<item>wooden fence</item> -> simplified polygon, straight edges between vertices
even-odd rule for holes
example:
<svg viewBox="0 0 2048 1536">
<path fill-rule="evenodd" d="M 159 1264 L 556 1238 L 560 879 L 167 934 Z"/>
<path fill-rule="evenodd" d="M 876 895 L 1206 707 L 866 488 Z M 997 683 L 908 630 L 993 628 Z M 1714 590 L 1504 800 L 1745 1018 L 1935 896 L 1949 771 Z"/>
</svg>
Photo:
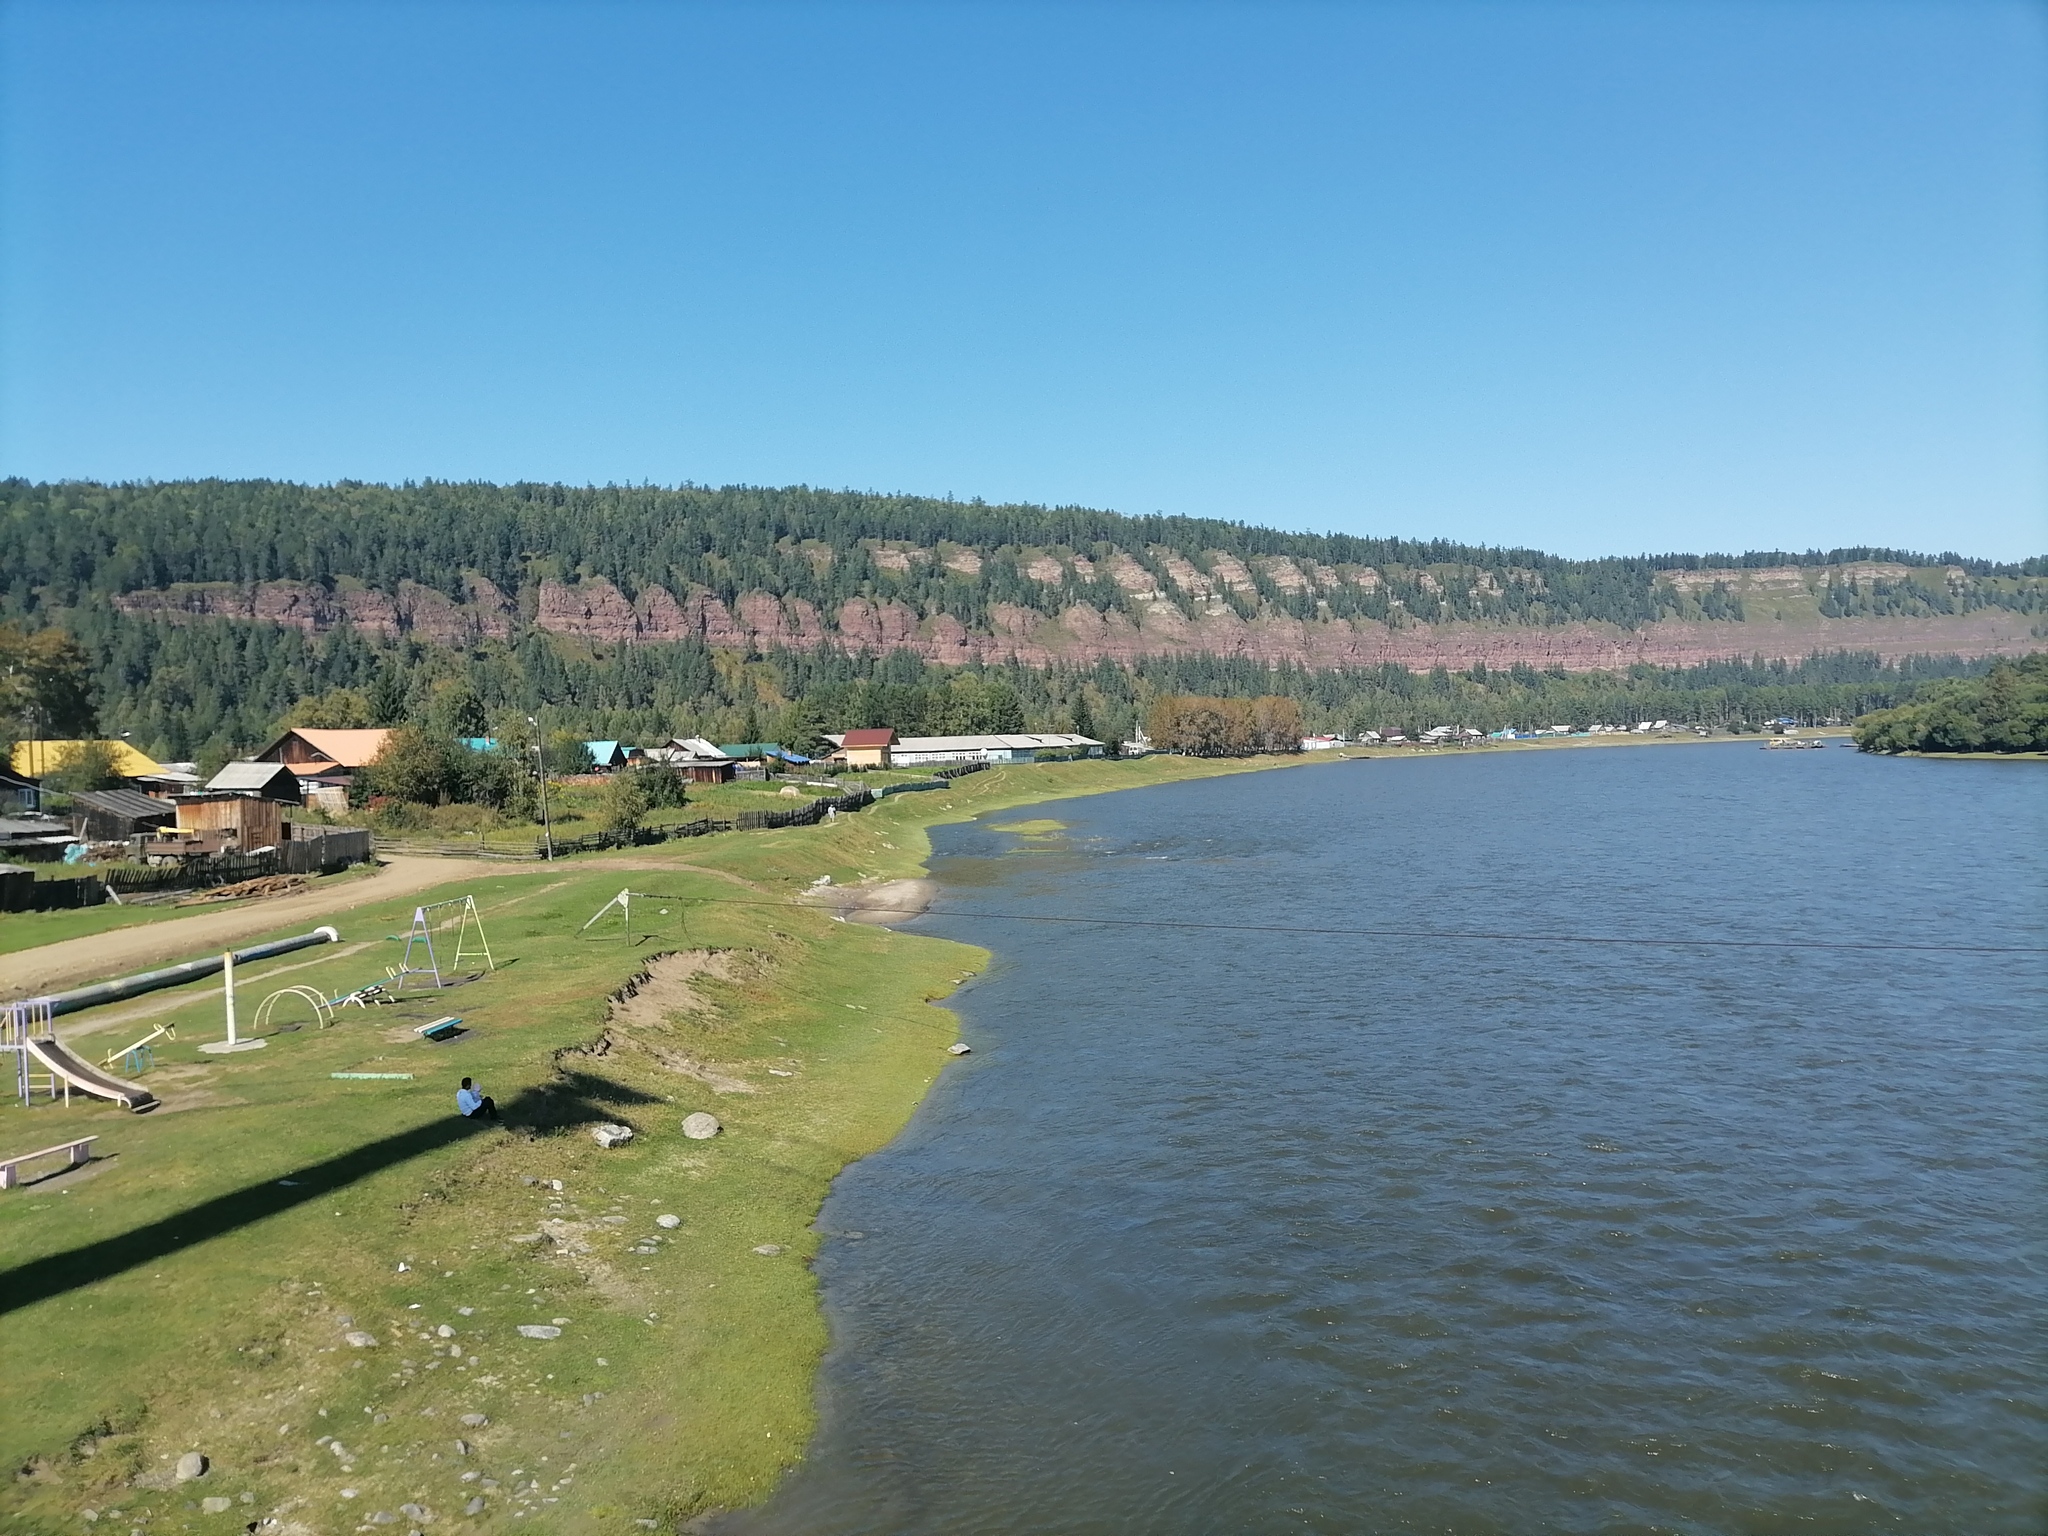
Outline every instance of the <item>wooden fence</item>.
<svg viewBox="0 0 2048 1536">
<path fill-rule="evenodd" d="M 816 824 L 830 813 L 853 813 L 877 801 L 878 793 L 863 787 L 838 795 L 821 797 L 790 809 L 740 811 L 733 820 L 702 818 L 683 823 L 639 828 L 632 831 L 600 831 L 573 836 L 557 835 L 552 843 L 553 856 L 659 844 L 663 842 L 737 830 L 764 830 Z M 480 842 L 455 842 L 379 836 L 374 840 L 378 854 L 482 858 L 528 862 L 550 856 L 546 837 L 536 838 L 530 848 Z M 906 787 L 925 788 L 943 787 L 936 782 Z"/>
<path fill-rule="evenodd" d="M 743 811 L 738 813 L 734 824 L 738 830 L 758 830 L 813 825 L 822 820 L 830 813 L 856 812 L 875 801 L 877 795 L 863 787 L 841 795 L 820 797 L 802 806 L 786 810 Z"/>
<path fill-rule="evenodd" d="M 373 834 L 366 828 L 315 829 L 295 826 L 293 839 L 279 847 L 280 872 L 299 874 L 320 874 L 329 873 L 370 858 L 374 850 Z"/>
</svg>

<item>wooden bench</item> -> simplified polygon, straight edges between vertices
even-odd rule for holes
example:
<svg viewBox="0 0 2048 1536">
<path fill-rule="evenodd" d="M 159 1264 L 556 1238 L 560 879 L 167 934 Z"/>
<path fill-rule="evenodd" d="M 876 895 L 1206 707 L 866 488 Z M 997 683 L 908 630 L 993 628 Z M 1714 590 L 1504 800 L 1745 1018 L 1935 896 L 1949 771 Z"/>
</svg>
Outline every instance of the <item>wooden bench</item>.
<svg viewBox="0 0 2048 1536">
<path fill-rule="evenodd" d="M 0 1161 L 0 1189 L 9 1189 L 19 1186 L 19 1165 L 38 1159 L 63 1153 L 68 1155 L 70 1165 L 74 1167 L 82 1165 L 90 1160 L 90 1145 L 98 1139 L 94 1134 L 37 1151 Z"/>
<path fill-rule="evenodd" d="M 458 1016 L 445 1016 L 416 1027 L 415 1033 L 429 1040 L 442 1040 L 452 1035 L 459 1030 L 463 1020 Z"/>
</svg>

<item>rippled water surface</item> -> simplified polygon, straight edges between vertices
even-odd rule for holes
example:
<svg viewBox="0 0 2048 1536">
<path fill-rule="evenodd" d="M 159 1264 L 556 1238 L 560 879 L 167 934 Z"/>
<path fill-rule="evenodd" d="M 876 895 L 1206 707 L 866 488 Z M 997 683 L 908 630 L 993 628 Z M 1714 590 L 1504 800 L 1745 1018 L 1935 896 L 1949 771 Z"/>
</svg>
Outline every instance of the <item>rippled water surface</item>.
<svg viewBox="0 0 2048 1536">
<path fill-rule="evenodd" d="M 750 1533 L 1333 1531 L 2040 1532 L 2048 1523 L 2042 1166 L 2044 971 L 2040 958 L 1892 950 L 1701 949 L 1352 936 L 1334 928 L 2039 947 L 2048 877 L 2048 764 L 1906 762 L 1720 745 L 1340 763 L 1068 802 L 938 834 L 942 907 L 1014 914 L 1237 925 L 1236 931 L 932 917 L 920 926 L 992 949 L 994 965 L 955 1001 L 972 1045 L 894 1146 L 844 1174 L 825 1208 L 821 1269 L 836 1342 L 822 1379 L 822 1433 L 770 1506 L 728 1524 Z M 1012 835 L 1000 823 L 1056 815 L 1065 831 Z"/>
</svg>

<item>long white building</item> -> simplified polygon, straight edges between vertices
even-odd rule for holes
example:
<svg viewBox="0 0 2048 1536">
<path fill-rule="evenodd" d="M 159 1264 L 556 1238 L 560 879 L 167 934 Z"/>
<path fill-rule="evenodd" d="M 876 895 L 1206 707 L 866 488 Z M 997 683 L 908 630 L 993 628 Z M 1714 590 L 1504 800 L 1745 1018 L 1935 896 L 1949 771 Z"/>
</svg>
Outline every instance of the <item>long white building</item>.
<svg viewBox="0 0 2048 1536">
<path fill-rule="evenodd" d="M 1051 733 L 1047 734 L 1000 734 L 898 738 L 891 748 L 891 762 L 897 766 L 934 766 L 971 762 L 1006 763 L 1031 762 L 1044 752 L 1080 752 L 1091 757 L 1104 755 L 1103 742 L 1077 734 Z"/>
</svg>

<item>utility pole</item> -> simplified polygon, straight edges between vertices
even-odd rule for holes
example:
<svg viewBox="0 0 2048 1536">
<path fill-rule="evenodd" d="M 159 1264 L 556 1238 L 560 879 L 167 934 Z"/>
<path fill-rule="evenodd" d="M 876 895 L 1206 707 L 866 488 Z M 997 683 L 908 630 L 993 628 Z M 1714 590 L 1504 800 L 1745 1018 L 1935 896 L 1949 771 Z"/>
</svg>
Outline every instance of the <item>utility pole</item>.
<svg viewBox="0 0 2048 1536">
<path fill-rule="evenodd" d="M 534 746 L 539 777 L 547 858 L 551 861 L 554 855 L 547 789 L 547 773 L 544 754 L 544 747 L 537 719 L 529 715 L 528 720 L 534 731 Z"/>
</svg>

